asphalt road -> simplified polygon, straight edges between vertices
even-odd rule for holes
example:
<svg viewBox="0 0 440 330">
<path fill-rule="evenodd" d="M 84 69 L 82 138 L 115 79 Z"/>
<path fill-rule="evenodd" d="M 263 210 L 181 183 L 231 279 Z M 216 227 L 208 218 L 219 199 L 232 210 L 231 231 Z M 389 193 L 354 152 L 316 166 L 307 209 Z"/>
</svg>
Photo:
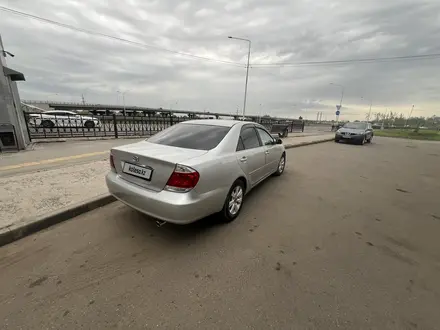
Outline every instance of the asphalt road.
<svg viewBox="0 0 440 330">
<path fill-rule="evenodd" d="M 187 227 L 166 225 L 158 229 L 151 220 L 117 202 L 0 249 L 0 329 L 96 329 L 111 328 L 130 329 L 438 329 L 440 322 L 440 202 L 440 144 L 381 138 L 377 138 L 373 144 L 362 146 L 328 143 L 288 150 L 287 172 L 281 177 L 270 179 L 248 195 L 242 214 L 233 224 L 220 225 L 212 217 Z"/>
</svg>

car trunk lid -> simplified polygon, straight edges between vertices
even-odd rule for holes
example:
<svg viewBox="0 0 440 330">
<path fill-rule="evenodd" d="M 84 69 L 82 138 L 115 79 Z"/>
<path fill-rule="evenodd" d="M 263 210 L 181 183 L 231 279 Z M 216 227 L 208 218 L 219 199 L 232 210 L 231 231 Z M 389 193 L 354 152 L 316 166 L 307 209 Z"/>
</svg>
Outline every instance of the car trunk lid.
<svg viewBox="0 0 440 330">
<path fill-rule="evenodd" d="M 114 148 L 111 150 L 114 160 L 116 172 L 125 180 L 148 189 L 155 191 L 162 191 L 168 180 L 175 168 L 176 164 L 184 164 L 185 161 L 202 155 L 208 152 L 205 150 L 200 150 L 180 148 L 142 141 L 141 142 Z"/>
</svg>

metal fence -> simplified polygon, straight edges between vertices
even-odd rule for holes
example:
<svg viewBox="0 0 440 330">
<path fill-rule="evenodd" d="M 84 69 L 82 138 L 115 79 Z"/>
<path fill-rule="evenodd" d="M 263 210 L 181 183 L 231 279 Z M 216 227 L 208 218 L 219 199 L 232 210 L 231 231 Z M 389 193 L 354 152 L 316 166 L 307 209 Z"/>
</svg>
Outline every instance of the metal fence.
<svg viewBox="0 0 440 330">
<path fill-rule="evenodd" d="M 25 116 L 30 139 L 74 138 L 89 137 L 110 137 L 117 138 L 119 137 L 150 136 L 173 125 L 187 120 L 213 118 L 209 117 L 202 118 L 195 116 L 180 116 L 168 114 L 165 115 L 149 114 L 134 116 L 113 115 L 81 115 L 63 114 L 60 110 L 59 114 L 49 114 L 33 112 L 25 112 Z M 273 124 L 285 123 L 289 124 L 289 131 L 302 130 L 304 126 L 302 121 L 294 120 L 287 121 L 286 119 L 268 118 L 260 117 L 262 118 L 246 118 L 260 123 L 270 130 Z M 230 119 L 235 119 L 232 115 Z"/>
</svg>

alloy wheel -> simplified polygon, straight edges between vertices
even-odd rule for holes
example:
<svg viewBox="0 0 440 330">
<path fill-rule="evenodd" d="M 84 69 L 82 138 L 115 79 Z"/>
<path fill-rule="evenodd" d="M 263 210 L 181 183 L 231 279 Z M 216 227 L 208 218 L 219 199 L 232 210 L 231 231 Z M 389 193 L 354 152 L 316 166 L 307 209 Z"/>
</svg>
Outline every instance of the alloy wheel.
<svg viewBox="0 0 440 330">
<path fill-rule="evenodd" d="M 239 211 L 242 205 L 243 199 L 243 190 L 241 186 L 237 185 L 232 191 L 228 206 L 228 210 L 229 212 L 232 216 L 236 215 Z"/>
<path fill-rule="evenodd" d="M 285 158 L 286 157 L 282 156 L 279 163 L 278 168 L 278 172 L 281 173 L 284 171 L 285 165 Z"/>
</svg>

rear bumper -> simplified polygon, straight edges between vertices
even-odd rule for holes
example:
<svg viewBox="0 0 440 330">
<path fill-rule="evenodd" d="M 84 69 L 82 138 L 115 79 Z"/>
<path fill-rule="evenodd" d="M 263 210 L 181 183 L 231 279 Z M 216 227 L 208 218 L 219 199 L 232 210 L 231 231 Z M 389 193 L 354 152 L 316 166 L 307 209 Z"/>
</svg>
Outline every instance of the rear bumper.
<svg viewBox="0 0 440 330">
<path fill-rule="evenodd" d="M 226 191 L 223 197 L 223 190 L 217 190 L 200 195 L 193 191 L 186 193 L 176 193 L 163 190 L 159 192 L 151 191 L 129 182 L 123 179 L 115 172 L 111 171 L 106 175 L 106 183 L 110 193 L 116 198 L 131 207 L 143 213 L 155 218 L 168 222 L 178 224 L 189 224 L 221 210 L 227 193 Z"/>
</svg>

